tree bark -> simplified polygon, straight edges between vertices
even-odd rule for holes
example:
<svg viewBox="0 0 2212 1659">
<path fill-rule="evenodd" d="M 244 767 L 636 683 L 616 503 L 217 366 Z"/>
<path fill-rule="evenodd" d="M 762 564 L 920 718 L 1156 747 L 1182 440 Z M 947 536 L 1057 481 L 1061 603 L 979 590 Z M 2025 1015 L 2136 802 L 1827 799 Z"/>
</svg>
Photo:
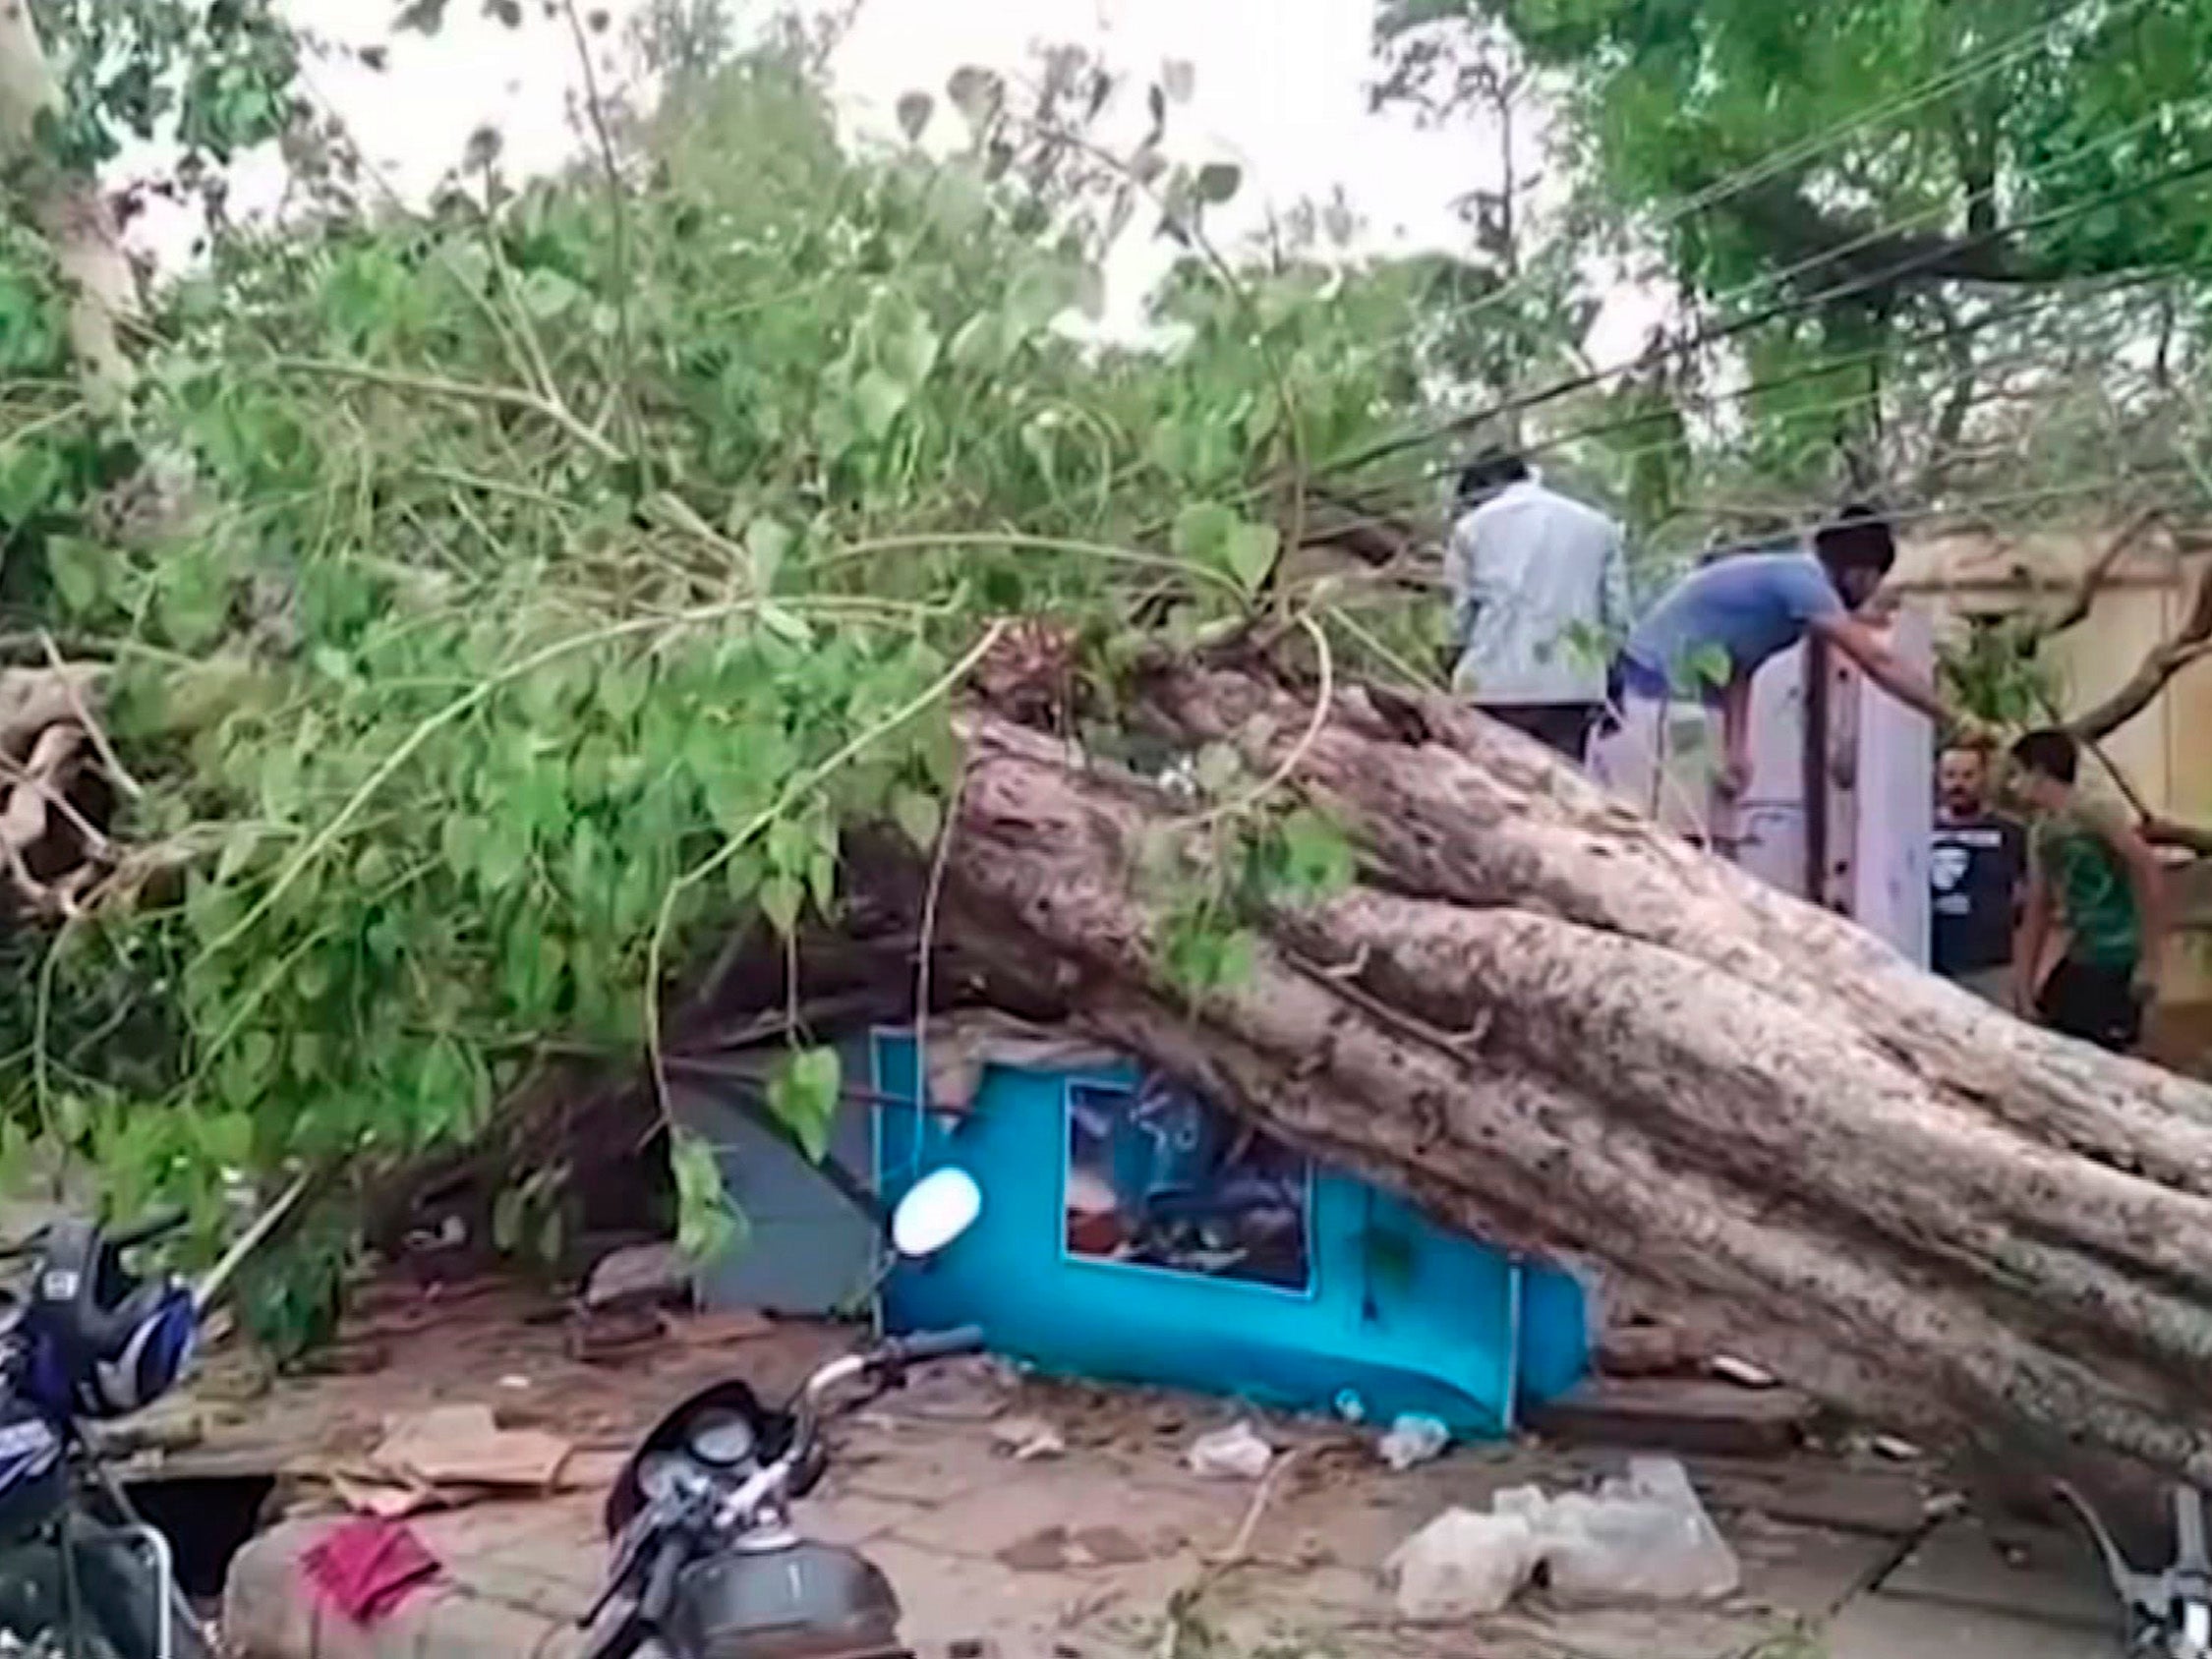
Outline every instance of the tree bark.
<svg viewBox="0 0 2212 1659">
<path fill-rule="evenodd" d="M 1136 849 L 1180 810 L 1140 780 L 1074 763 L 1064 745 L 985 714 L 970 723 L 972 761 L 948 868 L 951 926 L 1062 989 L 1084 1026 L 1211 1091 L 1311 1150 L 1405 1191 L 1447 1219 L 1523 1248 L 1592 1264 L 1850 1410 L 1897 1426 L 2054 1449 L 2069 1443 L 2166 1471 L 2212 1478 L 2212 1416 L 2199 1384 L 2212 1341 L 2212 1090 L 2030 1028 L 1905 963 L 1868 934 L 1680 844 L 1527 741 L 1444 701 L 1350 692 L 1314 726 L 1310 703 L 1251 673 L 1174 667 L 1144 687 L 1140 716 L 1182 744 L 1233 743 L 1256 773 L 1277 772 L 1348 826 L 1364 857 L 1362 885 L 1322 905 L 1262 915 L 1252 977 L 1192 1004 L 1164 975 Z"/>
</svg>

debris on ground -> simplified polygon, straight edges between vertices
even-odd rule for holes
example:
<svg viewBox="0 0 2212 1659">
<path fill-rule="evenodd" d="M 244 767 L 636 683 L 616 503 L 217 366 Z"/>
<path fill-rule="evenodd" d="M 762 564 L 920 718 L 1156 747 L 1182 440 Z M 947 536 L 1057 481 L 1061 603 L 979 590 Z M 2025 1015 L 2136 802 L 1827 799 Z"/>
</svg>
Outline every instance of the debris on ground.
<svg viewBox="0 0 2212 1659">
<path fill-rule="evenodd" d="M 1731 1355 L 1717 1355 L 1711 1360 L 1710 1367 L 1715 1376 L 1743 1388 L 1758 1390 L 1777 1388 L 1779 1380 L 1774 1373 L 1747 1360 Z"/>
<path fill-rule="evenodd" d="M 1106 1567 L 1125 1567 L 1149 1559 L 1149 1552 L 1126 1531 L 1114 1526 L 1068 1527 L 1054 1524 L 1032 1533 L 1002 1549 L 995 1558 L 1001 1565 L 1024 1573 L 1051 1573 Z"/>
<path fill-rule="evenodd" d="M 1607 1478 L 1596 1493 L 1568 1492 L 1552 1497 L 1534 1484 L 1499 1491 L 1486 1514 L 1460 1508 L 1448 1510 L 1400 1545 L 1384 1567 L 1401 1617 L 1416 1623 L 1434 1623 L 1498 1612 L 1540 1572 L 1554 1600 L 1569 1605 L 1650 1602 L 1705 1602 L 1733 1594 L 1742 1583 L 1739 1561 L 1709 1516 L 1682 1465 L 1672 1459 L 1631 1459 L 1626 1475 Z"/>
<path fill-rule="evenodd" d="M 1402 1544 L 1385 1562 L 1384 1580 L 1394 1595 L 1399 1616 L 1411 1622 L 1429 1625 L 1500 1612 L 1529 1577 L 1538 1561 L 1538 1541 L 1527 1517 L 1517 1514 L 1486 1514 L 1456 1508 L 1446 1511 Z"/>
<path fill-rule="evenodd" d="M 579 1309 L 568 1324 L 566 1345 L 570 1357 L 587 1364 L 619 1363 L 666 1342 L 669 1333 L 666 1316 L 658 1306 L 629 1303 L 595 1309 Z"/>
<path fill-rule="evenodd" d="M 1000 1453 L 1018 1462 L 1056 1459 L 1065 1455 L 1068 1446 L 1062 1432 L 1049 1421 L 1032 1415 L 1005 1419 L 995 1424 L 992 1431 L 993 1444 Z"/>
<path fill-rule="evenodd" d="M 1451 1445 L 1450 1429 L 1439 1419 L 1426 1414 L 1400 1414 L 1377 1444 L 1378 1456 L 1394 1470 L 1401 1473 L 1440 1457 Z"/>
<path fill-rule="evenodd" d="M 753 1309 L 730 1309 L 689 1315 L 673 1321 L 671 1329 L 678 1341 L 691 1347 L 720 1347 L 758 1341 L 775 1334 L 777 1323 L 766 1314 Z"/>
<path fill-rule="evenodd" d="M 1648 1377 L 1679 1375 L 1700 1368 L 1691 1342 L 1682 1332 L 1671 1326 L 1648 1322 L 1632 1322 L 1608 1327 L 1600 1336 L 1593 1361 L 1597 1371 L 1614 1377 Z"/>
<path fill-rule="evenodd" d="M 1756 1389 L 1715 1378 L 1620 1378 L 1601 1375 L 1589 1378 L 1558 1398 L 1531 1404 L 1526 1426 L 1546 1438 L 1573 1443 L 1684 1455 L 1742 1458 L 1785 1456 L 1796 1448 L 1815 1425 L 1820 1410 L 1811 1399 L 1790 1388 Z"/>
<path fill-rule="evenodd" d="M 396 1520 L 363 1517 L 339 1523 L 301 1557 L 308 1578 L 319 1596 L 355 1625 L 371 1626 L 396 1610 L 413 1591 L 434 1580 L 441 1571 L 440 1565 L 411 1529 Z"/>
<path fill-rule="evenodd" d="M 1548 1498 L 1536 1486 L 1509 1489 L 1493 1498 L 1493 1511 L 1521 1516 L 1532 1530 L 1551 1594 L 1561 1602 L 1585 1604 L 1626 1601 L 1705 1601 L 1734 1593 L 1741 1583 L 1740 1564 L 1705 1509 L 1681 1463 L 1670 1458 L 1632 1458 L 1625 1475 L 1606 1479 L 1596 1494 L 1572 1492 Z"/>
<path fill-rule="evenodd" d="M 1870 1440 L 1870 1448 L 1876 1455 L 1893 1461 L 1917 1461 L 1925 1456 L 1924 1450 L 1914 1443 L 1893 1435 L 1879 1435 Z"/>
<path fill-rule="evenodd" d="M 452 1487 L 549 1492 L 556 1487 L 572 1447 L 564 1438 L 536 1429 L 501 1429 L 491 1407 L 479 1404 L 439 1406 L 392 1419 L 370 1460 L 377 1471 L 404 1483 L 418 1483 L 441 1491 Z"/>
<path fill-rule="evenodd" d="M 1274 1451 L 1249 1421 L 1241 1419 L 1232 1426 L 1202 1435 L 1192 1445 L 1187 1459 L 1188 1466 L 1201 1478 L 1231 1480 L 1255 1481 L 1264 1477 L 1274 1458 Z"/>
<path fill-rule="evenodd" d="M 581 1299 L 590 1311 L 636 1304 L 658 1305 L 688 1300 L 691 1292 L 691 1269 L 673 1242 L 665 1240 L 617 1248 L 600 1259 L 591 1270 Z"/>
</svg>

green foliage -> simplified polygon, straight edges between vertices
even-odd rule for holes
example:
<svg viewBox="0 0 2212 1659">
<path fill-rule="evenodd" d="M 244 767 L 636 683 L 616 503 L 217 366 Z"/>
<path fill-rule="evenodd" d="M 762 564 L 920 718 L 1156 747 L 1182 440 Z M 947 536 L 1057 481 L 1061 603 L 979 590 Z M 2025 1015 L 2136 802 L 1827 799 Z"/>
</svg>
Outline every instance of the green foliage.
<svg viewBox="0 0 2212 1659">
<path fill-rule="evenodd" d="M 1939 647 L 1938 667 L 1946 696 L 1953 705 L 1996 728 L 2012 730 L 2049 723 L 2064 705 L 2064 687 L 2054 667 L 2042 658 L 2040 631 L 2033 616 L 1973 617 L 1964 629 L 1946 638 Z"/>
<path fill-rule="evenodd" d="M 1420 407 L 1382 391 L 1419 378 L 1388 344 L 1379 287 L 1331 288 L 1306 269 L 1184 286 L 1162 306 L 1177 350 L 1078 347 L 1057 325 L 1095 295 L 1098 234 L 1028 151 L 850 157 L 808 82 L 771 56 L 689 77 L 651 118 L 621 128 L 646 187 L 614 193 L 594 169 L 414 219 L 356 212 L 279 237 L 227 236 L 208 268 L 162 298 L 135 423 L 191 454 L 206 510 L 149 540 L 110 536 L 95 509 L 105 433 L 73 428 L 83 455 L 11 444 L 0 486 L 18 490 L 7 604 L 111 661 L 109 723 L 145 789 L 117 829 L 172 876 L 45 945 L 23 940 L 1 1039 L 28 1062 L 0 1072 L 0 1121 L 99 1162 L 116 1190 L 172 1192 L 215 1218 L 227 1171 L 396 1160 L 476 1135 L 552 1044 L 592 1046 L 624 1065 L 649 1052 L 664 992 L 751 916 L 786 932 L 839 912 L 848 833 L 889 825 L 916 849 L 935 843 L 960 772 L 950 700 L 1001 618 L 1052 613 L 1101 650 L 1083 671 L 1107 687 L 1133 634 L 1188 640 L 1263 602 L 1300 617 L 1317 595 L 1276 575 L 1280 533 L 1254 506 L 1286 458 L 1363 443 Z M 1316 900 L 1349 880 L 1352 853 L 1317 814 L 1277 803 L 1229 767 L 1194 841 L 1191 980 L 1227 983 L 1250 955 L 1239 934 L 1258 904 Z M 683 1248 L 709 1256 L 742 1232 L 707 1145 L 677 1136 L 671 1150 Z M 550 1260 L 565 1239 L 558 1171 L 519 1172 L 493 1221 L 501 1248 Z M 803 1146 L 820 1153 L 842 1085 L 835 1053 L 794 1054 L 770 1102 Z M 270 1295 L 277 1341 L 310 1342 L 339 1280 L 318 1269 Z M 1190 231 L 1236 187 L 1229 171 L 1167 167 L 1191 193 Z M 67 383 L 30 376 L 38 399 L 67 410 Z M 0 301 L 49 320 L 52 291 Z"/>
<path fill-rule="evenodd" d="M 292 86 L 298 62 L 294 35 L 268 0 L 33 0 L 30 6 L 65 104 L 45 133 L 53 157 L 71 168 L 89 169 L 118 155 L 126 140 L 166 140 L 181 148 L 190 177 L 205 162 L 221 163 L 281 134 L 293 119 Z"/>
<path fill-rule="evenodd" d="M 1843 488 L 1964 498 L 2172 461 L 2172 419 L 2193 413 L 2176 371 L 2202 363 L 2212 230 L 2202 172 L 2212 164 L 2212 123 L 2188 68 L 2212 41 L 2209 0 L 2139 0 L 2051 7 L 2032 0 L 1893 0 L 1820 9 L 1744 0 L 1383 0 L 1376 17 L 1397 88 L 1473 97 L 1500 56 L 1531 66 L 1556 123 L 1557 153 L 1577 183 L 1578 257 L 1611 246 L 1641 274 L 1649 251 L 1684 294 L 1685 334 L 1725 337 L 1718 349 L 1656 340 L 1678 368 L 1658 401 L 1711 416 L 1694 435 L 1712 494 L 1776 504 L 1785 516 Z M 1643 527 L 1665 527 L 1685 503 L 1668 433 L 1608 436 L 1610 480 Z"/>
</svg>

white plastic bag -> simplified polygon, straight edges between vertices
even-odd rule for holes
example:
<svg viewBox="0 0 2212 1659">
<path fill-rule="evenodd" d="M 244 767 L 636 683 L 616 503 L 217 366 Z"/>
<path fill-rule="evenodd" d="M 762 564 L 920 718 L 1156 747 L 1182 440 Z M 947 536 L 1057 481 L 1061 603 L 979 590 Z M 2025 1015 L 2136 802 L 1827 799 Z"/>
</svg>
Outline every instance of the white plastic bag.
<svg viewBox="0 0 2212 1659">
<path fill-rule="evenodd" d="M 1394 1471 L 1403 1472 L 1440 1457 L 1450 1444 L 1450 1431 L 1442 1421 L 1432 1416 L 1405 1414 L 1396 1418 L 1388 1432 L 1381 1437 L 1377 1446 L 1378 1455 Z"/>
<path fill-rule="evenodd" d="M 1738 1561 L 1705 1510 L 1681 1464 L 1672 1459 L 1633 1459 L 1626 1476 L 1607 1480 L 1597 1495 L 1570 1493 L 1548 1501 L 1533 1523 L 1552 1593 L 1564 1603 L 1706 1600 L 1733 1593 L 1741 1584 Z"/>
<path fill-rule="evenodd" d="M 1271 1463 L 1275 1453 L 1248 1421 L 1239 1420 L 1234 1426 L 1200 1436 L 1190 1449 L 1187 1461 L 1192 1470 L 1202 1478 L 1255 1481 L 1263 1477 Z"/>
<path fill-rule="evenodd" d="M 1394 1593 L 1398 1615 L 1414 1623 L 1445 1623 L 1500 1611 L 1527 1579 L 1537 1561 L 1537 1541 L 1526 1520 L 1517 1516 L 1486 1515 L 1453 1508 L 1400 1545 L 1385 1563 L 1384 1576 Z"/>
</svg>

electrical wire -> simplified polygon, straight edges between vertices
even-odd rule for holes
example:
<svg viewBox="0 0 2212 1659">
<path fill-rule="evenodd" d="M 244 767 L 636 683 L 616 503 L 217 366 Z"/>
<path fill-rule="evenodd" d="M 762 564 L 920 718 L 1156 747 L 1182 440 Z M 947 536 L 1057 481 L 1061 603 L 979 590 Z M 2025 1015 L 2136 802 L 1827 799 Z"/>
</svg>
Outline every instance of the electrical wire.
<svg viewBox="0 0 2212 1659">
<path fill-rule="evenodd" d="M 1662 235 L 1692 216 L 1796 167 L 1817 160 L 1856 133 L 1918 108 L 1947 93 L 1956 91 L 2051 40 L 2074 14 L 2088 8 L 2096 0 L 2074 0 L 2057 16 L 2020 31 L 1983 54 L 1931 76 L 1884 104 L 1879 104 L 1723 177 L 1664 210 L 1651 229 Z M 1525 291 L 1535 280 L 1533 273 L 1523 273 L 1474 303 L 1467 315 L 1479 315 Z M 2115 25 L 2148 5 L 2151 0 L 2124 0 L 2113 15 L 2100 21 L 2103 28 Z"/>
<path fill-rule="evenodd" d="M 1698 394 L 1693 400 L 1707 410 L 1748 400 L 1791 385 L 1828 378 L 1856 367 L 1888 362 L 1926 350 L 1945 349 L 1957 340 L 2046 310 L 2104 299 L 2116 293 L 2194 275 L 2212 276 L 2212 264 L 2190 264 L 2083 280 L 2099 284 L 2097 291 L 2083 296 L 2073 284 L 2058 287 L 1955 324 L 1947 324 L 1859 352 L 1836 356 L 1722 391 Z M 1533 444 L 1519 445 L 1519 453 L 1531 458 L 1647 425 L 1681 411 L 1667 410 L 1611 418 L 1585 425 Z M 1455 457 L 1426 464 L 1410 473 L 1362 485 L 1357 493 L 1370 501 L 1385 492 L 1434 483 L 1456 474 L 1461 464 Z M 2047 354 L 2032 342 L 2017 351 L 1978 361 L 1977 372 L 1985 372 L 2040 359 Z M 1798 417 L 1843 410 L 1868 401 L 1863 389 L 1844 399 L 1792 411 Z M 1654 451 L 1637 449 L 1620 458 L 1629 460 Z"/>
<path fill-rule="evenodd" d="M 2017 220 L 2008 221 L 1973 236 L 1921 251 L 1880 271 L 1852 279 L 1820 293 L 1781 302 L 1703 329 L 1669 347 L 1663 356 L 1686 356 L 1769 323 L 1884 287 L 1899 278 L 1970 249 L 2067 221 L 2212 172 L 2212 156 L 2199 156 L 2141 180 Z M 1317 480 L 1359 470 L 1406 451 L 1462 435 L 1503 416 L 1523 412 L 1599 385 L 1649 365 L 1648 359 L 1568 376 L 1534 391 L 1501 399 L 1485 408 L 1388 438 L 1374 440 L 1362 449 L 1310 470 L 1309 477 Z M 1784 276 L 1834 260 L 1851 249 L 1848 245 L 1792 267 Z M 1859 238 L 1861 244 L 1895 235 L 1893 227 Z"/>
</svg>

